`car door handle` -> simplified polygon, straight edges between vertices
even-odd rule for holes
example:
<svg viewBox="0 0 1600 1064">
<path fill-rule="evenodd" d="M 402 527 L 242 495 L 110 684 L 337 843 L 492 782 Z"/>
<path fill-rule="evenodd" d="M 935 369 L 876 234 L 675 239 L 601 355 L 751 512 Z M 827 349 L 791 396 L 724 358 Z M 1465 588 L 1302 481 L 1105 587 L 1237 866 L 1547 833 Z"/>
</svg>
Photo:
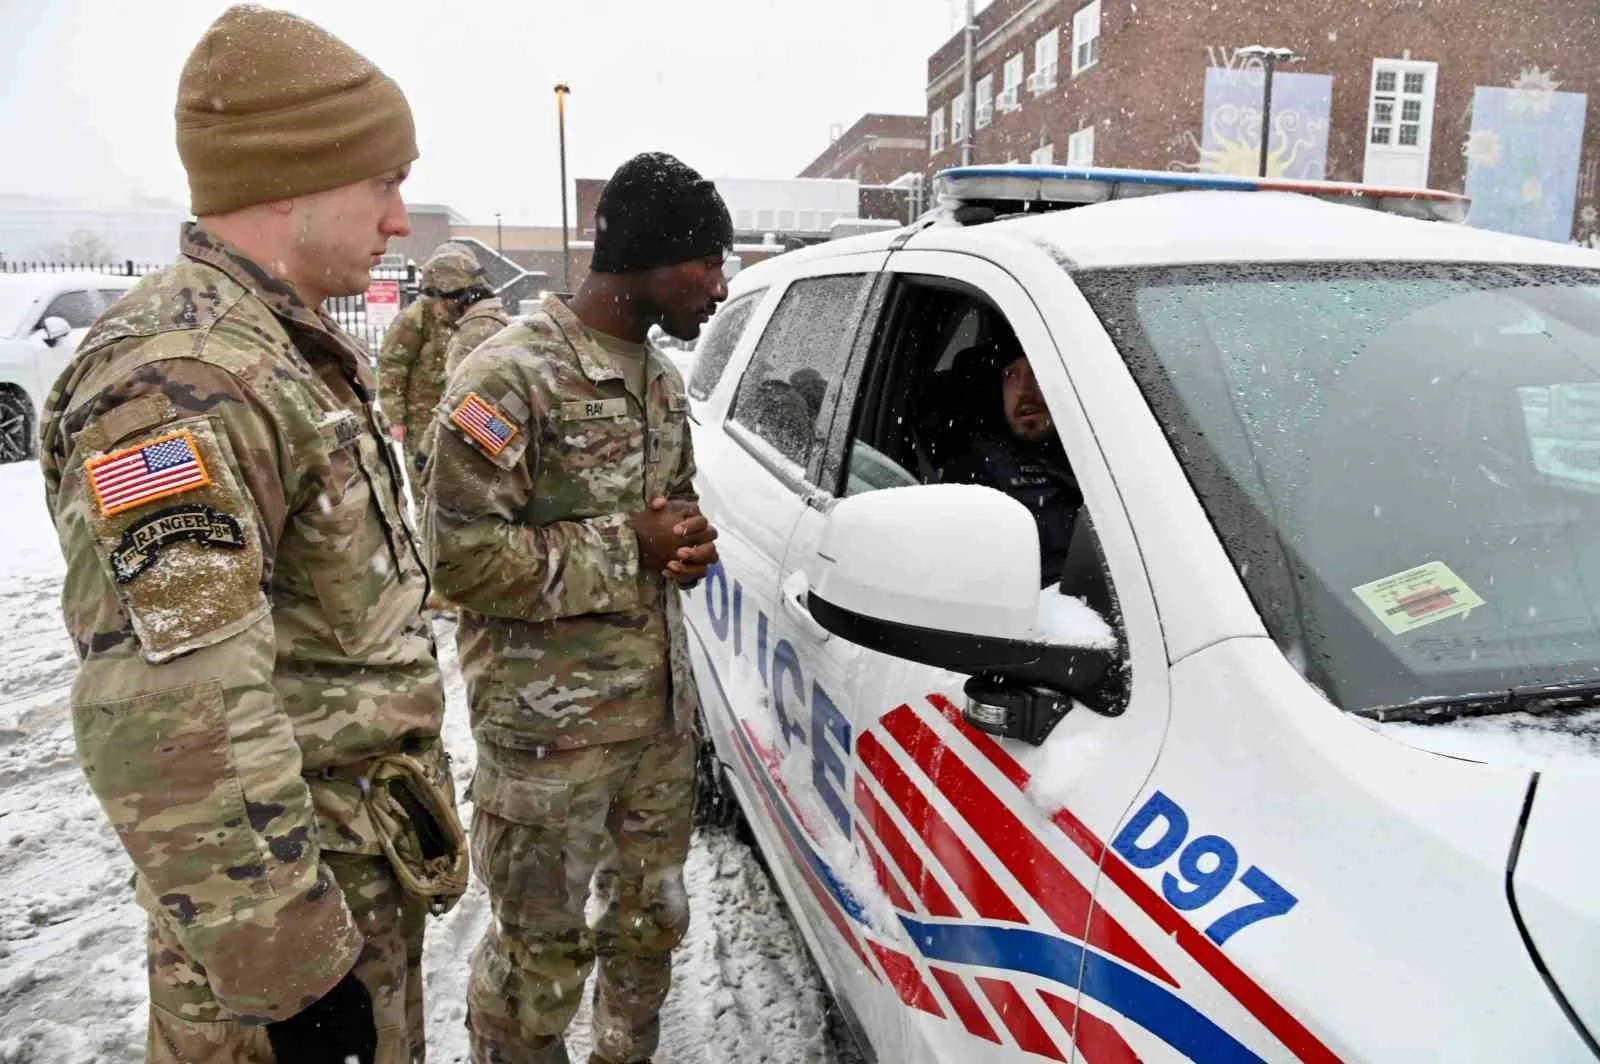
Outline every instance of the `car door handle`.
<svg viewBox="0 0 1600 1064">
<path fill-rule="evenodd" d="M 792 614 L 811 637 L 819 642 L 831 640 L 832 634 L 817 621 L 810 612 L 806 602 L 810 587 L 803 577 L 797 574 L 786 581 L 780 597 L 785 609 Z"/>
</svg>

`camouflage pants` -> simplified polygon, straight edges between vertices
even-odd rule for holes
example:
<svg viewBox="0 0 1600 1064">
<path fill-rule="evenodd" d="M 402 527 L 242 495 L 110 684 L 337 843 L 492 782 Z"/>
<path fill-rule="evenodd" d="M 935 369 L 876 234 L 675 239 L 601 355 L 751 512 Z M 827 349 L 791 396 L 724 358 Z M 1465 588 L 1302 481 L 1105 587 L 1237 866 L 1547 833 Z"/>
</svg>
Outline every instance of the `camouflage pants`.
<svg viewBox="0 0 1600 1064">
<path fill-rule="evenodd" d="M 377 1064 L 419 1064 L 425 1057 L 420 967 L 426 902 L 414 902 L 401 891 L 384 858 L 326 853 L 322 857 L 334 874 L 366 943 L 353 970 L 372 996 L 379 1040 Z M 149 924 L 148 954 L 150 1006 L 146 1064 L 288 1064 L 275 1061 L 263 1027 L 242 1025 L 211 996 L 204 970 L 192 960 L 164 921 L 152 918 Z"/>
<path fill-rule="evenodd" d="M 681 874 L 690 838 L 694 785 L 694 752 L 690 737 L 671 732 L 641 739 L 536 755 L 481 745 L 473 792 L 472 858 L 475 870 L 489 889 L 496 918 L 472 956 L 467 1017 L 474 1064 L 567 1064 L 563 1036 L 577 1008 L 585 981 L 598 956 L 593 1060 L 616 1064 L 648 1060 L 659 1039 L 659 1011 L 670 985 L 670 953 L 688 928 L 688 907 Z M 603 856 L 606 871 L 596 879 L 600 914 L 592 928 L 584 920 L 590 883 Z"/>
</svg>

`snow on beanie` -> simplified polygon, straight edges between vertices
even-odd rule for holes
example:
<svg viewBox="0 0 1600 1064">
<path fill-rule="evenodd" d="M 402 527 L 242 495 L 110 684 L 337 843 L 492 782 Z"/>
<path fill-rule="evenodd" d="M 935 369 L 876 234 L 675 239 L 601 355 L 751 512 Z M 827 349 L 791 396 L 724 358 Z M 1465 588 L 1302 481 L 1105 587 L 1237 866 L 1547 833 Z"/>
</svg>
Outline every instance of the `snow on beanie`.
<svg viewBox="0 0 1600 1064">
<path fill-rule="evenodd" d="M 603 273 L 632 273 L 725 254 L 732 250 L 733 230 L 730 214 L 714 184 L 673 156 L 665 153 L 645 153 L 628 160 L 618 169 L 602 190 L 596 209 L 596 234 L 591 270 Z"/>
<path fill-rule="evenodd" d="M 323 191 L 366 179 L 411 162 L 418 156 L 411 110 L 399 86 L 359 53 L 314 23 L 287 12 L 242 3 L 227 10 L 209 27 L 188 58 L 180 78 L 176 113 L 178 150 L 189 179 L 192 212 L 197 216 L 222 214 L 251 205 Z"/>
</svg>

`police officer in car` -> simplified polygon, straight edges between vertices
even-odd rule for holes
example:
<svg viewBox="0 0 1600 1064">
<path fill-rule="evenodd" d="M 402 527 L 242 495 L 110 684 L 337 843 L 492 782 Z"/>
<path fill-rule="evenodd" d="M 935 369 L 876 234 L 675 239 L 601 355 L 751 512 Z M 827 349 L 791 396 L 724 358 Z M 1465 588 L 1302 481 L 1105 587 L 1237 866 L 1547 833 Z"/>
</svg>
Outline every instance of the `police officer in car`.
<svg viewBox="0 0 1600 1064">
<path fill-rule="evenodd" d="M 1008 334 L 962 354 L 976 361 L 980 378 L 992 374 L 998 378 L 996 391 L 985 396 L 980 427 L 967 451 L 953 459 L 942 471 L 942 482 L 979 484 L 1000 490 L 1023 504 L 1034 517 L 1040 539 L 1041 587 L 1059 582 L 1082 496 L 1063 449 L 1031 366 L 1014 338 Z"/>
</svg>

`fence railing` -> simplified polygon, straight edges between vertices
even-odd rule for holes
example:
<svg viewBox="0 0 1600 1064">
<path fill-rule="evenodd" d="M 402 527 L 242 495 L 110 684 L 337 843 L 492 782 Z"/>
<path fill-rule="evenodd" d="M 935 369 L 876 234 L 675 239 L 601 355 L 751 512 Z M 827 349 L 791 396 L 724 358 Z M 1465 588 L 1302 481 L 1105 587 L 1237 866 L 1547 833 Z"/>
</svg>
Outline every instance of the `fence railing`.
<svg viewBox="0 0 1600 1064">
<path fill-rule="evenodd" d="M 0 258 L 0 274 L 33 273 L 69 273 L 84 272 L 127 277 L 141 277 L 162 269 L 166 263 L 141 263 L 131 260 L 101 263 L 83 263 L 19 260 Z M 375 359 L 381 345 L 385 325 L 368 319 L 365 294 L 329 298 L 324 306 L 337 323 L 364 345 Z M 398 281 L 400 286 L 400 304 L 401 310 L 415 298 L 418 285 L 416 267 L 408 265 L 381 265 L 371 270 L 372 280 Z"/>
</svg>

